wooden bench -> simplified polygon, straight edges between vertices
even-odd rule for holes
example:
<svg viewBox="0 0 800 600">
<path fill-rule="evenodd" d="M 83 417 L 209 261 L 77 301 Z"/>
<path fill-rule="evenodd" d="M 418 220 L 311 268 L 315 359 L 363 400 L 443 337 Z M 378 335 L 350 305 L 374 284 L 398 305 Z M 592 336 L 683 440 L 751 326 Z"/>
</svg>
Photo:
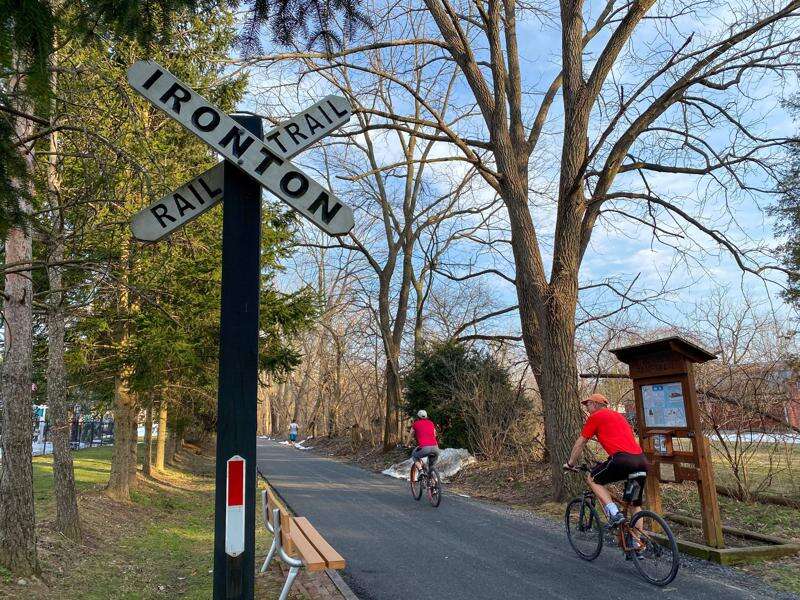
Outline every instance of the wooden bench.
<svg viewBox="0 0 800 600">
<path fill-rule="evenodd" d="M 260 571 L 265 573 L 276 554 L 290 567 L 286 582 L 278 600 L 286 600 L 290 589 L 301 568 L 305 567 L 310 571 L 321 571 L 327 569 L 344 569 L 345 561 L 304 517 L 293 517 L 281 506 L 273 492 L 269 489 L 262 492 L 262 509 L 265 526 L 273 535 L 272 545 Z"/>
</svg>

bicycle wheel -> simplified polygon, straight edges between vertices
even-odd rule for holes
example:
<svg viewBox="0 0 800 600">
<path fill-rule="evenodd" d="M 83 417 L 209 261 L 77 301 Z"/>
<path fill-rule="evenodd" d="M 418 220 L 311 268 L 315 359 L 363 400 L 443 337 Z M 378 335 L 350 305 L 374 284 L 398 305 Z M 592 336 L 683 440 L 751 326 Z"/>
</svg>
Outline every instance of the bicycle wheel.
<svg viewBox="0 0 800 600">
<path fill-rule="evenodd" d="M 422 493 L 426 486 L 426 484 L 424 472 L 419 471 L 412 465 L 412 470 L 410 482 L 411 493 L 415 500 L 419 501 L 421 499 Z M 416 471 L 416 481 L 414 481 L 414 474 Z"/>
<path fill-rule="evenodd" d="M 631 522 L 631 529 L 641 522 L 640 544 L 641 548 L 635 552 L 634 565 L 641 576 L 650 583 L 659 586 L 666 586 L 675 579 L 680 566 L 680 557 L 674 536 L 666 522 L 662 517 L 650 511 L 641 511 L 634 516 Z M 658 534 L 653 532 L 656 524 L 662 531 Z"/>
<path fill-rule="evenodd" d="M 439 507 L 441 500 L 441 485 L 438 473 L 433 469 L 430 474 L 430 478 L 428 484 L 428 496 L 430 504 L 434 507 Z"/>
<path fill-rule="evenodd" d="M 592 503 L 581 497 L 573 499 L 568 505 L 565 514 L 565 524 L 570 545 L 581 558 L 588 561 L 596 559 L 602 550 L 603 538 L 602 523 Z"/>
</svg>

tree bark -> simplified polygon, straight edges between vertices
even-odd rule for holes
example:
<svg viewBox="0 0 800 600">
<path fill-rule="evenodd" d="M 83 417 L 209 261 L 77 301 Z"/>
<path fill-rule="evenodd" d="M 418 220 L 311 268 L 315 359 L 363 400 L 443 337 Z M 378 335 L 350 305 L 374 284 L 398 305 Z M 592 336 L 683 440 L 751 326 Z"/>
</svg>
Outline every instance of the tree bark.
<svg viewBox="0 0 800 600">
<path fill-rule="evenodd" d="M 64 258 L 64 212 L 61 197 L 61 177 L 58 169 L 59 133 L 54 130 L 49 136 L 50 153 L 48 157 L 47 172 L 48 193 L 52 216 L 47 271 L 49 290 L 47 306 L 48 358 L 46 375 L 47 387 L 47 400 L 51 418 L 51 435 L 53 447 L 53 463 L 54 493 L 56 501 L 56 527 L 65 537 L 79 542 L 82 536 L 75 484 L 73 462 L 70 445 L 71 430 L 70 413 L 67 392 L 67 379 L 64 358 L 65 349 L 66 305 L 67 297 L 63 290 L 62 268 L 60 264 Z M 51 82 L 54 90 L 57 83 L 57 73 L 55 69 L 51 75 Z M 56 114 L 55 103 L 51 114 Z M 52 59 L 55 67 L 55 54 Z"/>
<path fill-rule="evenodd" d="M 263 380 L 260 376 L 257 396 L 258 401 L 257 410 L 257 435 L 262 436 L 270 434 L 271 428 L 271 414 L 272 398 L 273 394 L 277 393 L 277 387 L 271 379 L 268 373 L 262 375 L 266 379 L 268 383 L 263 383 Z"/>
<path fill-rule="evenodd" d="M 115 422 L 115 433 L 110 476 L 106 490 L 107 495 L 115 500 L 126 501 L 130 500 L 131 472 L 135 475 L 135 447 L 136 441 L 135 432 L 136 410 L 133 398 L 128 389 L 124 375 L 120 375 L 115 378 L 114 414 Z M 130 450 L 132 445 L 134 447 L 134 451 Z"/>
<path fill-rule="evenodd" d="M 51 418 L 51 434 L 53 446 L 53 465 L 54 491 L 56 502 L 56 527 L 63 535 L 78 542 L 82 538 L 74 476 L 73 461 L 70 446 L 70 430 L 69 409 L 67 397 L 66 374 L 64 359 L 65 313 L 61 269 L 57 264 L 63 260 L 63 243 L 61 226 L 54 231 L 53 249 L 50 254 L 50 264 L 47 269 L 50 291 L 48 306 L 48 361 L 46 377 L 48 402 Z"/>
<path fill-rule="evenodd" d="M 18 575 L 38 574 L 39 570 L 36 545 L 32 461 L 32 443 L 33 435 L 31 409 L 32 321 L 33 284 L 30 270 L 5 274 L 3 309 L 5 350 L 0 387 L 4 408 L 2 415 L 2 457 L 0 473 L 0 565 Z M 5 264 L 29 264 L 32 259 L 32 238 L 24 228 L 15 227 L 8 230 L 5 242 Z M 15 132 L 19 139 L 28 139 L 33 131 L 33 124 L 30 120 L 14 119 Z M 29 173 L 33 172 L 33 149 L 23 145 L 22 149 Z M 19 194 L 20 207 L 25 214 L 30 215 L 32 210 L 27 194 Z M 17 188 L 33 195 L 34 190 L 31 182 L 16 182 Z M 11 88 L 17 87 L 18 82 L 11 81 Z"/>
<path fill-rule="evenodd" d="M 114 383 L 114 407 L 115 431 L 110 478 L 107 487 L 107 495 L 118 500 L 130 501 L 130 488 L 136 483 L 137 415 L 135 397 L 128 388 L 128 379 L 131 371 L 128 366 L 123 366 L 120 372 L 116 375 Z M 128 285 L 131 267 L 130 244 L 124 243 L 120 264 L 120 268 L 123 275 L 119 290 L 118 312 L 119 328 L 117 335 L 117 343 L 120 349 L 124 348 L 128 343 L 130 331 L 130 323 L 129 316 L 131 307 Z"/>
<path fill-rule="evenodd" d="M 162 399 L 159 405 L 158 432 L 156 447 L 156 451 L 155 468 L 160 471 L 164 471 L 165 467 L 166 438 L 167 436 L 168 409 L 166 400 Z"/>
<path fill-rule="evenodd" d="M 173 414 L 173 424 L 168 424 L 167 428 L 169 432 L 167 438 L 165 446 L 165 454 L 166 452 L 165 460 L 167 464 L 172 465 L 174 464 L 175 457 L 180 444 L 180 436 L 174 423 L 175 419 Z"/>
<path fill-rule="evenodd" d="M 144 430 L 144 442 L 142 464 L 142 470 L 144 476 L 151 477 L 151 460 L 152 438 L 153 417 L 152 406 L 152 401 L 146 408 Z"/>
<path fill-rule="evenodd" d="M 400 387 L 401 383 L 399 375 L 399 369 L 390 358 L 386 364 L 385 376 L 386 380 L 386 411 L 383 436 L 383 450 L 388 452 L 397 441 L 397 415 L 402 395 Z"/>
<path fill-rule="evenodd" d="M 133 409 L 131 421 L 131 435 L 129 447 L 130 455 L 130 460 L 128 464 L 128 469 L 129 487 L 135 487 L 137 479 L 138 447 L 138 422 L 139 408 L 134 395 L 132 395 L 132 401 Z"/>
</svg>

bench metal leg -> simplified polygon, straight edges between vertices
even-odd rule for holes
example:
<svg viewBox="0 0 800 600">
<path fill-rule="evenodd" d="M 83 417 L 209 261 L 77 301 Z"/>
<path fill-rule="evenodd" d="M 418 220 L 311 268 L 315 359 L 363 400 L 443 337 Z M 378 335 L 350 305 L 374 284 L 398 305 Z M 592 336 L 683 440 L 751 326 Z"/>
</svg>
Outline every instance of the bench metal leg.
<svg viewBox="0 0 800 600">
<path fill-rule="evenodd" d="M 289 573 L 284 586 L 280 595 L 279 600 L 287 600 L 290 589 L 294 582 L 294 581 L 298 574 L 300 568 L 294 566 L 290 568 Z"/>
<path fill-rule="evenodd" d="M 276 538 L 273 538 L 272 544 L 270 549 L 260 570 L 261 574 L 262 573 L 266 572 L 269 566 L 277 551 L 278 542 Z"/>
</svg>

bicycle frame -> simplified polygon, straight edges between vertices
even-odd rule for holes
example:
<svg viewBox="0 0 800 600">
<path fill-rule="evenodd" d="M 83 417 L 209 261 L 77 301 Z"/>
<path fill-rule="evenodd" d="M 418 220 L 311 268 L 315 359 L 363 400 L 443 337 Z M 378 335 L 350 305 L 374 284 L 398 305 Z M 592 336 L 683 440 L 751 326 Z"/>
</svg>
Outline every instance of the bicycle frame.
<svg viewBox="0 0 800 600">
<path fill-rule="evenodd" d="M 629 506 L 627 502 L 616 497 L 612 496 L 612 498 L 620 507 L 621 512 L 625 515 L 626 519 L 620 526 L 616 528 L 616 534 L 618 545 L 624 553 L 638 548 L 632 548 L 627 544 L 628 533 L 630 533 L 631 528 L 627 518 Z M 586 530 L 590 530 L 593 526 L 592 520 L 597 513 L 596 504 L 596 495 L 590 490 L 583 491 L 581 506 L 579 516 L 579 521 L 582 529 L 587 505 L 596 510 L 594 512 L 590 512 L 589 521 L 586 525 Z"/>
</svg>

